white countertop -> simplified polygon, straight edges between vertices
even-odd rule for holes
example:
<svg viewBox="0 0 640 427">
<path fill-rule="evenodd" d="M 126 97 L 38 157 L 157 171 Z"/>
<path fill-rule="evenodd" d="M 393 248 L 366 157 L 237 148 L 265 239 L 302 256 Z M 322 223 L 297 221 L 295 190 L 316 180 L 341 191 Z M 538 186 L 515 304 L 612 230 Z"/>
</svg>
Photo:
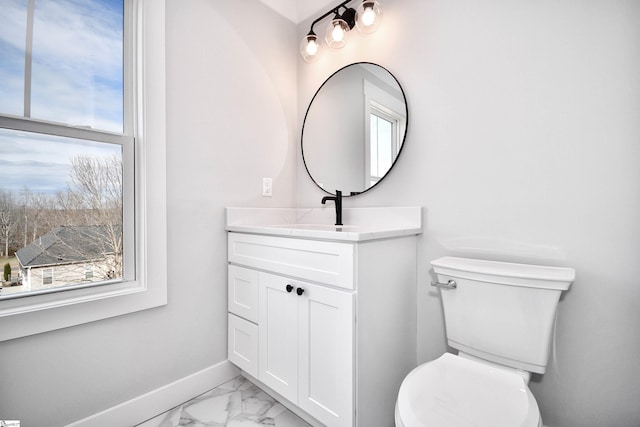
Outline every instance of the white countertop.
<svg viewBox="0 0 640 427">
<path fill-rule="evenodd" d="M 300 238 L 355 242 L 422 234 L 422 211 L 420 207 L 364 208 L 345 208 L 342 213 L 344 226 L 334 226 L 335 210 L 332 206 L 317 208 L 226 208 L 226 231 Z"/>
</svg>

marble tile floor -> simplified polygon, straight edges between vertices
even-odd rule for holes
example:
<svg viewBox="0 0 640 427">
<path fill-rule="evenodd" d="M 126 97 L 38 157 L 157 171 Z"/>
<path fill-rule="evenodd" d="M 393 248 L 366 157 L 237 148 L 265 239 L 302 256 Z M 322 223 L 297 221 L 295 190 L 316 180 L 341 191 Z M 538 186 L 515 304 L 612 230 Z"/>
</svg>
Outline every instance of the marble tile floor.
<svg viewBox="0 0 640 427">
<path fill-rule="evenodd" d="M 310 427 L 310 425 L 298 417 L 259 388 L 241 375 L 234 379 L 167 412 L 136 426 L 139 427 L 177 427 L 181 426 L 198 427 L 210 426 L 215 427 L 246 427 L 263 426 L 286 427 Z"/>
</svg>

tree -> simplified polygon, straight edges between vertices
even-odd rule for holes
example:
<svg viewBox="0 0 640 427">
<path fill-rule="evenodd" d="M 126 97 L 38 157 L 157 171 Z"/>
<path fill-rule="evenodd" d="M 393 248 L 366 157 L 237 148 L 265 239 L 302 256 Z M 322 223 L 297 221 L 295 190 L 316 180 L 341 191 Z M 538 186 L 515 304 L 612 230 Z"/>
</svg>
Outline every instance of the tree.
<svg viewBox="0 0 640 427">
<path fill-rule="evenodd" d="M 4 249 L 3 253 L 5 257 L 9 255 L 9 246 L 10 240 L 17 226 L 18 221 L 18 217 L 15 203 L 13 193 L 4 190 L 0 190 L 0 234 L 4 240 Z"/>
<path fill-rule="evenodd" d="M 101 233 L 100 239 L 104 247 L 103 253 L 114 253 L 112 268 L 118 278 L 122 273 L 123 239 L 122 226 L 122 161 L 117 155 L 99 158 L 83 156 L 77 156 L 71 159 L 71 179 L 72 183 L 63 202 L 68 206 L 74 206 L 73 212 L 79 217 L 72 222 L 79 222 L 83 225 L 99 226 Z"/>
<path fill-rule="evenodd" d="M 55 219 L 60 216 L 57 208 L 55 199 L 51 196 L 41 193 L 33 193 L 26 186 L 23 190 L 23 213 L 22 224 L 20 224 L 20 232 L 23 234 L 20 243 L 23 247 L 29 243 L 36 240 L 37 237 L 49 231 L 59 225 Z"/>
<path fill-rule="evenodd" d="M 4 281 L 9 281 L 11 276 L 11 267 L 10 263 L 6 263 L 4 266 Z"/>
</svg>

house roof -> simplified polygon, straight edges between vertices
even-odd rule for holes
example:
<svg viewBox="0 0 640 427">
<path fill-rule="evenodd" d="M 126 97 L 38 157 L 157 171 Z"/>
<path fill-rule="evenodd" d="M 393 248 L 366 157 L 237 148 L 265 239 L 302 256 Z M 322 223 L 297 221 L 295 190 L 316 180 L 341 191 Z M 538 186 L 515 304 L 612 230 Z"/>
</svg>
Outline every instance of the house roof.
<svg viewBox="0 0 640 427">
<path fill-rule="evenodd" d="M 30 267 L 69 264 L 100 259 L 106 255 L 114 252 L 112 240 L 108 238 L 109 227 L 102 225 L 97 226 L 64 226 L 58 227 L 47 233 L 25 247 L 19 249 L 16 253 L 18 260 L 23 267 Z M 121 235 L 121 226 L 116 226 L 115 232 Z"/>
</svg>

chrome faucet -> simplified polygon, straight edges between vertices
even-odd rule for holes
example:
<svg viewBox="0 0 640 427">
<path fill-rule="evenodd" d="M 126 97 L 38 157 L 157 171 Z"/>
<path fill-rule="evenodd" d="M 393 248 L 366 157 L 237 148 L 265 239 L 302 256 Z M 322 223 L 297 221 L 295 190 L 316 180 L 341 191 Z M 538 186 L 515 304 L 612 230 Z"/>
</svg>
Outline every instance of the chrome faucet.
<svg viewBox="0 0 640 427">
<path fill-rule="evenodd" d="M 334 197 L 330 196 L 326 196 L 322 198 L 321 203 L 324 205 L 327 201 L 332 200 L 335 202 L 336 219 L 335 224 L 340 226 L 344 224 L 342 224 L 342 192 L 337 189 Z"/>
</svg>

